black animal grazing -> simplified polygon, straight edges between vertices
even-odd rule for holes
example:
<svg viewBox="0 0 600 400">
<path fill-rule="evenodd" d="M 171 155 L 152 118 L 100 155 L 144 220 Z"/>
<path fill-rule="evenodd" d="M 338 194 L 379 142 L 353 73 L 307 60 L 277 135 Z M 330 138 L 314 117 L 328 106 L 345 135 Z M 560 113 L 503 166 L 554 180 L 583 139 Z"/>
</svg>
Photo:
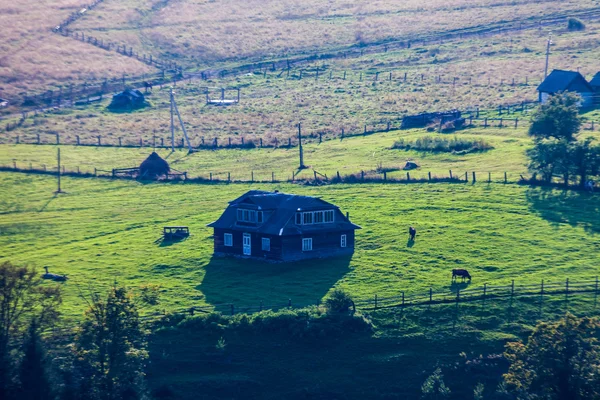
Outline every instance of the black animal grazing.
<svg viewBox="0 0 600 400">
<path fill-rule="evenodd" d="M 470 282 L 472 278 L 468 271 L 464 269 L 453 269 L 452 272 L 452 280 L 456 280 L 457 277 L 461 277 L 463 282 L 466 280 L 464 279 L 468 279 L 469 281 Z"/>
<path fill-rule="evenodd" d="M 143 84 L 146 92 L 148 92 L 148 90 L 149 88 L 151 92 L 152 90 L 152 83 L 150 82 L 144 81 Z"/>
<path fill-rule="evenodd" d="M 415 237 L 417 232 L 415 228 L 411 226 L 409 229 L 410 240 L 413 241 L 415 240 Z"/>
</svg>

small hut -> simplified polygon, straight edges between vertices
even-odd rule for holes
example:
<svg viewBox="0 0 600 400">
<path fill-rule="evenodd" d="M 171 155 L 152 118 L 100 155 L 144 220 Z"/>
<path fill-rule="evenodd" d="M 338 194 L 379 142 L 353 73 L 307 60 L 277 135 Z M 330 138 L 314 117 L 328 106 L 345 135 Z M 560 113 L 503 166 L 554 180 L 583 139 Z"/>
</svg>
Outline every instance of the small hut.
<svg viewBox="0 0 600 400">
<path fill-rule="evenodd" d="M 139 177 L 150 178 L 155 178 L 169 174 L 170 170 L 169 164 L 155 152 L 153 152 L 140 164 L 139 171 Z"/>
<path fill-rule="evenodd" d="M 130 111 L 136 109 L 141 108 L 147 105 L 143 94 L 138 90 L 126 89 L 124 91 L 114 95 L 108 109 L 112 111 Z"/>
</svg>

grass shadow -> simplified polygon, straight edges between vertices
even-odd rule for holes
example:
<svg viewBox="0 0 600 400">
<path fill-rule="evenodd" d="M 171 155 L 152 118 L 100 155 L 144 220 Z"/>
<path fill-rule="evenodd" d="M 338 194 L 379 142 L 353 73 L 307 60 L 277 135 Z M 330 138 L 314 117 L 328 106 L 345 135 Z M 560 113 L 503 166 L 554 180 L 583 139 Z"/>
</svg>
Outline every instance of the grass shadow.
<svg viewBox="0 0 600 400">
<path fill-rule="evenodd" d="M 205 274 L 202 283 L 195 288 L 202 292 L 209 304 L 238 304 L 242 306 L 258 306 L 262 301 L 265 307 L 272 305 L 286 304 L 290 299 L 294 305 L 305 305 L 318 304 L 327 293 L 344 275 L 350 271 L 349 267 L 351 256 L 338 257 L 320 260 L 311 260 L 289 263 L 270 263 L 258 260 L 242 259 L 230 257 L 219 257 L 213 256 L 205 269 Z"/>
<path fill-rule="evenodd" d="M 184 241 L 188 238 L 182 238 L 166 239 L 162 237 L 158 239 L 154 242 L 160 247 L 167 247 Z"/>
<path fill-rule="evenodd" d="M 554 226 L 557 227 L 562 224 L 567 224 L 571 226 L 582 226 L 587 232 L 596 234 L 600 233 L 600 196 L 597 194 L 592 194 L 585 192 L 547 188 L 532 187 L 527 190 L 526 195 L 531 211 L 548 221 Z"/>
</svg>

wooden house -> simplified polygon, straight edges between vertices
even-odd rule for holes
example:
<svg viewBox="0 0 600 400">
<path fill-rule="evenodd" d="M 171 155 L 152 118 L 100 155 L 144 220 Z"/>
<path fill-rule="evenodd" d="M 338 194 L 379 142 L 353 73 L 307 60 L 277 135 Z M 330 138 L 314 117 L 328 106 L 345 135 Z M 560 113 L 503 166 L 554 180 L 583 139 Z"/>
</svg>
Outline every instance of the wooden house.
<svg viewBox="0 0 600 400">
<path fill-rule="evenodd" d="M 319 198 L 289 194 L 254 190 L 250 191 L 231 202 L 219 219 L 207 225 L 214 228 L 214 254 L 219 255 L 227 255 L 256 258 L 277 261 L 292 261 L 352 254 L 354 250 L 355 231 L 361 227 L 350 222 L 348 214 L 344 215 L 338 207 Z"/>
<path fill-rule="evenodd" d="M 580 73 L 575 71 L 553 70 L 542 83 L 538 86 L 539 98 L 540 103 L 545 104 L 549 96 L 563 92 L 573 92 L 579 94 L 582 98 L 581 107 L 591 107 L 594 102 L 594 91 L 592 87 Z"/>
<path fill-rule="evenodd" d="M 114 95 L 110 104 L 108 108 L 113 111 L 130 111 L 136 109 L 141 108 L 147 105 L 144 95 L 138 90 L 127 89 L 122 92 L 118 93 Z"/>
</svg>

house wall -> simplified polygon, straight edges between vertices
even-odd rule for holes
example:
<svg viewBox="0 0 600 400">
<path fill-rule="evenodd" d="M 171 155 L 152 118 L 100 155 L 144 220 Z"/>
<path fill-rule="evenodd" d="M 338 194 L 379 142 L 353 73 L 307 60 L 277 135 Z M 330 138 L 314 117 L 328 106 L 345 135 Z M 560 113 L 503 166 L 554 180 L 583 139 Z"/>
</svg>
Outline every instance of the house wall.
<svg viewBox="0 0 600 400">
<path fill-rule="evenodd" d="M 293 261 L 316 258 L 323 258 L 341 255 L 348 255 L 354 253 L 355 241 L 355 235 L 353 230 L 339 232 L 319 233 L 308 235 L 286 236 L 279 236 L 267 235 L 256 233 L 250 233 L 251 237 L 251 253 L 250 257 L 278 261 Z M 243 251 L 243 231 L 225 230 L 214 228 L 214 253 L 218 255 L 244 256 Z M 302 238 L 313 238 L 313 251 L 302 251 Z M 233 246 L 224 246 L 224 233 L 231 233 L 233 236 Z M 268 252 L 262 250 L 262 237 L 269 237 L 271 250 Z M 341 248 L 341 234 L 347 234 L 347 247 Z"/>
<path fill-rule="evenodd" d="M 285 261 L 291 261 L 316 258 L 323 258 L 335 256 L 353 254 L 355 245 L 355 235 L 353 230 L 348 231 L 332 232 L 283 237 L 282 246 L 282 259 Z M 302 238 L 313 238 L 313 251 L 302 251 Z M 341 248 L 341 234 L 347 234 L 347 247 Z"/>
<path fill-rule="evenodd" d="M 251 234 L 251 257 L 261 258 L 271 260 L 278 260 L 281 258 L 282 250 L 282 238 L 278 236 L 267 235 L 256 233 L 246 232 Z M 225 230 L 216 228 L 214 230 L 214 253 L 218 255 L 227 255 L 244 256 L 243 251 L 243 239 L 244 231 Z M 233 246 L 224 246 L 224 233 L 231 233 L 233 236 Z M 270 238 L 270 251 L 262 251 L 262 237 Z"/>
</svg>

